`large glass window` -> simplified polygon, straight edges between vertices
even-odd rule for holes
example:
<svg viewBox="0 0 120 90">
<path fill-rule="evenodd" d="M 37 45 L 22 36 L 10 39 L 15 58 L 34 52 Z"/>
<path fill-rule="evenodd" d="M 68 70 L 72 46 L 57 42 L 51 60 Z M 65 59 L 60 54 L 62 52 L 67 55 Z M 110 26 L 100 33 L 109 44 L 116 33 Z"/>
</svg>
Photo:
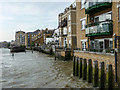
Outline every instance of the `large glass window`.
<svg viewBox="0 0 120 90">
<path fill-rule="evenodd" d="M 113 49 L 113 40 L 111 39 L 95 39 L 97 40 L 92 40 L 90 43 L 90 49 L 95 49 L 99 50 L 100 48 L 100 50 L 107 49 L 105 50 L 112 49 Z"/>
<path fill-rule="evenodd" d="M 107 20 L 112 20 L 112 12 L 108 12 L 103 14 L 102 14 L 98 16 L 94 17 L 94 22 L 106 21 Z"/>
</svg>

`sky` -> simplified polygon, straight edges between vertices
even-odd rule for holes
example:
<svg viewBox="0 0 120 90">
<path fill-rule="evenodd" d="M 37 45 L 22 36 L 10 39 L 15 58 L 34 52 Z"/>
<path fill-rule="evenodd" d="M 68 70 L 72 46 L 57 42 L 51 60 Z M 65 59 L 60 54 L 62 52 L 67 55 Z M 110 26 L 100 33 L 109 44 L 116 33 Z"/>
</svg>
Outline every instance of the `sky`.
<svg viewBox="0 0 120 90">
<path fill-rule="evenodd" d="M 53 29 L 58 27 L 58 14 L 64 11 L 65 8 L 69 6 L 72 2 L 0 2 L 0 42 L 3 41 L 10 41 L 15 39 L 15 32 L 21 30 L 26 32 L 30 32 L 34 31 L 38 29 L 43 29 L 48 28 Z"/>
</svg>

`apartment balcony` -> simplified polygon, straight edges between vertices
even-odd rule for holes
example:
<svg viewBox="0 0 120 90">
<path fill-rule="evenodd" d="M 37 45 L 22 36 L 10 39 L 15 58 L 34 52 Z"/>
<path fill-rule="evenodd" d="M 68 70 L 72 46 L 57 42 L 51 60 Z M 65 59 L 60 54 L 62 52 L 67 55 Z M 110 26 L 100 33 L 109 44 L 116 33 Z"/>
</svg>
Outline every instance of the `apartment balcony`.
<svg viewBox="0 0 120 90">
<path fill-rule="evenodd" d="M 112 21 L 104 21 L 102 22 L 101 22 L 89 24 L 85 27 L 87 27 L 86 30 L 86 37 L 92 37 L 106 35 L 112 35 L 113 33 L 113 25 Z"/>
<path fill-rule="evenodd" d="M 63 21 L 59 23 L 59 27 L 66 27 L 67 25 L 67 20 L 63 20 Z"/>
<path fill-rule="evenodd" d="M 63 33 L 59 35 L 62 37 L 64 37 L 68 35 Z"/>
<path fill-rule="evenodd" d="M 85 4 L 85 13 L 88 14 L 93 14 L 106 9 L 112 7 L 112 0 L 95 0 L 94 2 L 90 2 L 90 0 L 88 0 Z"/>
</svg>

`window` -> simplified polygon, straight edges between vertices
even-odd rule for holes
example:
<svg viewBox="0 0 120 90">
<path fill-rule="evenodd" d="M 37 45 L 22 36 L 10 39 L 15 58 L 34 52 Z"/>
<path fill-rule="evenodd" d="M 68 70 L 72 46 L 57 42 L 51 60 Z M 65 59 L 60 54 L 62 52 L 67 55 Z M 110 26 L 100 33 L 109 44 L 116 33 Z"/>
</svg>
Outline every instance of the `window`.
<svg viewBox="0 0 120 90">
<path fill-rule="evenodd" d="M 69 48 L 71 48 L 71 40 L 69 40 Z"/>
<path fill-rule="evenodd" d="M 86 42 L 84 41 L 80 42 L 82 43 L 82 50 L 85 51 L 86 51 Z"/>
<path fill-rule="evenodd" d="M 84 21 L 83 19 L 81 22 L 81 28 L 82 30 L 85 29 L 86 23 L 85 19 Z"/>
<path fill-rule="evenodd" d="M 67 28 L 65 28 L 67 27 L 63 28 L 63 34 L 66 35 L 67 33 Z"/>
<path fill-rule="evenodd" d="M 69 32 L 71 32 L 71 26 L 69 26 Z"/>
<path fill-rule="evenodd" d="M 112 11 L 105 13 L 98 16 L 94 17 L 94 22 L 106 21 L 107 20 L 112 20 Z"/>
<path fill-rule="evenodd" d="M 69 13 L 68 17 L 68 21 L 71 20 L 71 15 Z"/>
<path fill-rule="evenodd" d="M 85 0 L 81 0 L 81 9 L 85 8 Z"/>
<path fill-rule="evenodd" d="M 109 48 L 110 46 L 110 49 L 113 49 L 113 41 L 111 39 L 109 46 L 110 44 Z"/>
<path fill-rule="evenodd" d="M 97 22 L 99 22 L 99 17 L 96 17 L 94 20 L 95 24 Z"/>
</svg>

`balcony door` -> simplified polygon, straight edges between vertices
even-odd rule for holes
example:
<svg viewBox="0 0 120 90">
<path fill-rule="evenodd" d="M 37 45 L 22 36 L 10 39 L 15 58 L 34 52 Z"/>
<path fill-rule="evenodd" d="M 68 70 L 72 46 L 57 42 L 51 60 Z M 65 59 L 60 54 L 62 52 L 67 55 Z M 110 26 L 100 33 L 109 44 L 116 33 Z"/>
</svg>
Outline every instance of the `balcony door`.
<svg viewBox="0 0 120 90">
<path fill-rule="evenodd" d="M 109 46 L 109 40 L 105 39 L 107 40 L 104 40 L 104 43 L 105 49 L 109 49 L 110 44 Z"/>
</svg>

